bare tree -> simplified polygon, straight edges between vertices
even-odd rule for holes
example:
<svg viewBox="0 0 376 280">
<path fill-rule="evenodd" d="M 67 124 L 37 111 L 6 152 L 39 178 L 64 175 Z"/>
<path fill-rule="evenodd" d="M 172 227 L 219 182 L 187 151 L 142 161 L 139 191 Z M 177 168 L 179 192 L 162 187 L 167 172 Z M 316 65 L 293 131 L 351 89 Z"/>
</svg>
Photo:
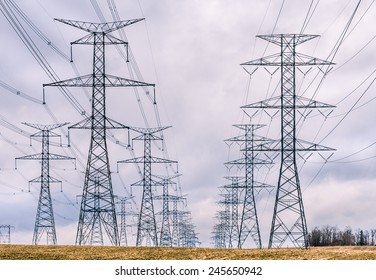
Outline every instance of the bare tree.
<svg viewBox="0 0 376 280">
<path fill-rule="evenodd" d="M 310 245 L 311 246 L 317 247 L 318 246 L 322 246 L 322 235 L 321 230 L 317 227 L 315 227 L 311 232 L 309 235 Z"/>
<path fill-rule="evenodd" d="M 341 241 L 341 245 L 344 246 L 350 246 L 355 244 L 355 237 L 350 226 L 347 226 L 343 232 L 342 231 Z"/>
</svg>

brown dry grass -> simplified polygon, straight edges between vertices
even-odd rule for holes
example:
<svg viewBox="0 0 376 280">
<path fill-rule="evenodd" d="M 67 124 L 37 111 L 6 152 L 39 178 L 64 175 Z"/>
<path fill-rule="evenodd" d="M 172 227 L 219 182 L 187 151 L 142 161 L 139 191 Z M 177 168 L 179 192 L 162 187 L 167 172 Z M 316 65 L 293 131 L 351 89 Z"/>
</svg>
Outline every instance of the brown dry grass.
<svg viewBox="0 0 376 280">
<path fill-rule="evenodd" d="M 376 247 L 367 246 L 363 247 L 327 247 L 304 249 L 289 248 L 285 249 L 222 249 L 200 248 L 172 248 L 150 247 L 132 247 L 94 246 L 43 246 L 21 245 L 0 245 L 0 259 L 5 260 L 376 260 Z"/>
</svg>

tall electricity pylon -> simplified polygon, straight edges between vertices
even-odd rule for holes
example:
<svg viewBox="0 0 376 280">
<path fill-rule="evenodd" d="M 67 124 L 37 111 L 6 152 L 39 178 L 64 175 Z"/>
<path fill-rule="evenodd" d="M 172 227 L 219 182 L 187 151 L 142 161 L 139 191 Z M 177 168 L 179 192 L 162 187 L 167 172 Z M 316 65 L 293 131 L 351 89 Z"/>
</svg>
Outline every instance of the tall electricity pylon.
<svg viewBox="0 0 376 280">
<path fill-rule="evenodd" d="M 57 241 L 55 225 L 50 190 L 50 183 L 56 183 L 60 181 L 50 176 L 49 170 L 50 170 L 49 160 L 74 160 L 74 158 L 50 153 L 49 149 L 51 137 L 61 137 L 50 130 L 52 130 L 66 125 L 68 123 L 49 125 L 40 125 L 27 123 L 23 123 L 26 125 L 41 130 L 30 137 L 35 138 L 42 138 L 42 153 L 15 158 L 18 160 L 36 160 L 41 161 L 41 176 L 29 181 L 31 183 L 40 182 L 41 186 L 36 217 L 32 245 L 38 245 L 43 235 L 46 234 L 47 244 L 57 245 Z"/>
<path fill-rule="evenodd" d="M 180 233 L 181 237 L 180 238 L 180 242 L 182 247 L 191 248 L 198 247 L 196 246 L 200 243 L 198 240 L 197 234 L 194 229 L 195 227 L 192 223 L 190 219 L 190 217 L 188 217 L 181 223 L 180 224 Z"/>
<path fill-rule="evenodd" d="M 230 225 L 229 236 L 229 240 L 228 248 L 234 248 L 238 246 L 239 244 L 240 229 L 239 228 L 239 206 L 240 202 L 239 195 L 239 190 L 245 189 L 244 188 L 244 183 L 239 181 L 244 179 L 243 177 L 233 176 L 229 177 L 226 177 L 226 179 L 230 180 L 231 184 L 226 185 L 222 188 L 228 189 L 230 193 L 231 197 L 230 201 L 231 213 Z"/>
<path fill-rule="evenodd" d="M 259 102 L 243 106 L 242 108 L 273 109 L 279 109 L 281 113 L 281 135 L 280 142 L 277 146 L 273 145 L 263 147 L 265 151 L 279 151 L 281 154 L 281 162 L 274 209 L 271 229 L 269 241 L 269 248 L 276 247 L 282 247 L 288 240 L 296 247 L 303 247 L 307 248 L 309 245 L 308 234 L 296 159 L 298 152 L 305 151 L 330 151 L 330 148 L 297 139 L 296 134 L 296 126 L 297 122 L 296 117 L 297 110 L 301 109 L 322 108 L 326 109 L 333 106 L 296 95 L 296 76 L 295 74 L 297 67 L 306 66 L 310 66 L 331 65 L 331 62 L 301 54 L 296 52 L 296 46 L 317 37 L 316 35 L 292 34 L 273 34 L 256 36 L 280 47 L 280 53 L 251 61 L 242 64 L 244 67 L 249 66 L 275 66 L 280 67 L 281 73 L 281 96 L 272 98 Z"/>
<path fill-rule="evenodd" d="M 76 240 L 76 244 L 82 245 L 103 243 L 102 228 L 103 227 L 112 245 L 120 245 L 117 225 L 114 198 L 106 139 L 107 133 L 107 129 L 127 129 L 128 127 L 113 120 L 109 119 L 106 115 L 106 88 L 111 87 L 150 87 L 155 85 L 123 78 L 107 74 L 105 70 L 105 46 L 110 45 L 124 45 L 128 48 L 128 42 L 119 39 L 114 37 L 110 33 L 142 20 L 140 19 L 121 21 L 106 23 L 95 23 L 57 19 L 57 21 L 88 32 L 89 34 L 71 43 L 71 45 L 76 44 L 93 45 L 93 70 L 92 74 L 43 85 L 46 86 L 69 87 L 92 87 L 92 111 L 91 116 L 72 126 L 70 128 L 91 130 L 91 138 L 82 197 Z M 96 235 L 95 232 L 100 233 L 100 237 Z"/>
<path fill-rule="evenodd" d="M 133 196 L 129 196 L 131 197 L 123 197 L 119 199 L 119 201 L 121 209 L 119 214 L 120 216 L 120 245 L 123 246 L 128 246 L 127 233 L 127 227 L 126 218 L 129 213 L 129 212 L 126 211 L 126 206 L 127 204 L 131 204 L 130 199 L 133 199 Z"/>
<path fill-rule="evenodd" d="M 231 197 L 232 199 L 230 189 L 224 188 L 225 192 L 220 194 L 220 196 L 224 198 L 220 200 L 216 203 L 219 204 L 223 210 L 218 211 L 218 224 L 216 230 L 218 230 L 218 236 L 220 239 L 219 243 L 217 240 L 218 245 L 222 248 L 227 248 L 228 244 L 229 244 L 231 225 L 231 206 L 232 204 Z"/>
<path fill-rule="evenodd" d="M 244 187 L 245 191 L 242 211 L 239 228 L 239 237 L 237 247 L 242 248 L 248 237 L 251 237 L 258 248 L 262 248 L 262 243 L 257 212 L 255 197 L 255 188 L 268 188 L 272 186 L 256 182 L 254 172 L 256 164 L 259 166 L 273 163 L 269 160 L 260 159 L 257 151 L 260 151 L 265 143 L 273 140 L 255 135 L 255 131 L 265 125 L 245 124 L 241 125 L 233 125 L 236 127 L 244 131 L 245 134 L 226 140 L 228 142 L 240 142 L 244 156 L 240 159 L 228 162 L 225 164 L 231 166 L 235 165 L 243 167 L 245 174 L 243 182 L 238 182 L 234 188 Z"/>
<path fill-rule="evenodd" d="M 10 244 L 11 242 L 11 228 L 15 228 L 13 226 L 9 225 L 0 225 L 0 244 Z"/>
<path fill-rule="evenodd" d="M 178 163 L 174 161 L 151 156 L 151 147 L 152 141 L 164 139 L 162 137 L 154 135 L 154 134 L 170 127 L 144 128 L 133 128 L 132 126 L 131 130 L 141 133 L 141 135 L 132 140 L 144 140 L 144 156 L 127 160 L 119 161 L 117 163 L 130 163 L 143 164 L 143 178 L 139 181 L 131 185 L 134 186 L 143 186 L 143 193 L 138 225 L 136 246 L 143 246 L 143 240 L 146 240 L 146 245 L 149 246 L 152 242 L 154 246 L 158 246 L 158 241 L 155 216 L 153 201 L 152 186 L 161 186 L 161 183 L 152 179 L 152 164 L 159 163 L 167 164 Z"/>
<path fill-rule="evenodd" d="M 174 199 L 172 199 L 173 204 L 173 208 L 171 212 L 172 218 L 172 246 L 175 247 L 180 247 L 180 234 L 179 225 L 181 221 L 181 216 L 185 215 L 190 213 L 187 211 L 178 210 L 178 203 L 181 202 L 185 202 L 186 204 L 186 197 L 181 196 Z"/>
<path fill-rule="evenodd" d="M 172 212 L 169 206 L 170 202 L 175 200 L 179 200 L 181 197 L 169 194 L 169 186 L 177 183 L 171 180 L 181 175 L 177 174 L 177 175 L 165 177 L 159 176 L 154 176 L 161 180 L 161 185 L 163 186 L 163 190 L 162 194 L 154 197 L 155 200 L 162 200 L 162 221 L 159 246 L 164 247 L 172 247 L 172 239 L 170 221 L 170 216 Z"/>
</svg>

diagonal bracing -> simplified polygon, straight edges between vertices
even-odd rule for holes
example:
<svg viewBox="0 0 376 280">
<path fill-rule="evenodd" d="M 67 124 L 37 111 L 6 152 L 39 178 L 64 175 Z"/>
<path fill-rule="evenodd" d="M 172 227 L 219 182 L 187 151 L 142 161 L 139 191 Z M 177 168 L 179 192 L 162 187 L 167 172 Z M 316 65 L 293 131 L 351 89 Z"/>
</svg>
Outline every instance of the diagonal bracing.
<svg viewBox="0 0 376 280">
<path fill-rule="evenodd" d="M 41 175 L 29 182 L 40 182 L 41 186 L 35 222 L 33 238 L 32 244 L 37 246 L 40 242 L 42 237 L 46 234 L 47 244 L 55 245 L 57 244 L 57 240 L 54 217 L 50 189 L 50 183 L 55 183 L 60 181 L 50 176 L 50 169 L 49 160 L 75 160 L 73 158 L 50 153 L 49 149 L 51 137 L 58 137 L 60 136 L 50 131 L 68 124 L 40 125 L 27 123 L 23 123 L 40 131 L 30 136 L 33 138 L 42 138 L 42 152 L 39 154 L 35 154 L 16 158 L 16 160 L 36 160 L 41 161 Z"/>
<path fill-rule="evenodd" d="M 117 39 L 108 33 L 110 33 L 135 23 L 141 21 L 142 19 L 120 21 L 108 23 L 96 23 L 57 19 L 60 22 L 85 31 L 90 34 L 71 43 L 72 44 L 93 45 L 93 69 L 92 74 L 61 81 L 44 85 L 44 86 L 67 87 L 92 87 L 92 111 L 90 116 L 84 120 L 69 128 L 91 129 L 91 138 L 86 170 L 78 225 L 76 239 L 76 244 L 81 245 L 99 244 L 103 246 L 103 232 L 105 232 L 111 244 L 116 245 L 120 244 L 116 218 L 116 214 L 109 159 L 106 140 L 107 134 L 107 129 L 128 129 L 128 127 L 119 123 L 109 119 L 106 114 L 106 88 L 111 87 L 154 87 L 154 84 L 150 84 L 122 78 L 107 74 L 105 70 L 105 46 L 109 45 L 120 44 L 124 45 L 128 48 L 128 42 Z"/>
<path fill-rule="evenodd" d="M 153 157 L 151 153 L 152 141 L 159 140 L 163 140 L 163 138 L 154 134 L 170 127 L 146 128 L 136 128 L 132 127 L 130 129 L 141 134 L 132 140 L 142 140 L 144 143 L 144 156 L 126 160 L 118 161 L 118 163 L 132 163 L 143 164 L 143 178 L 138 182 L 131 185 L 134 186 L 143 186 L 143 192 L 138 224 L 136 246 L 151 245 L 158 246 L 157 228 L 156 223 L 153 200 L 152 186 L 160 186 L 164 185 L 160 181 L 155 181 L 152 177 L 152 164 L 158 163 L 169 164 L 178 162 L 171 160 Z"/>
<path fill-rule="evenodd" d="M 253 124 L 234 125 L 245 132 L 242 135 L 226 140 L 228 142 L 239 142 L 243 147 L 243 158 L 227 162 L 226 166 L 237 166 L 244 169 L 244 181 L 237 179 L 235 184 L 229 188 L 236 188 L 234 189 L 244 188 L 244 199 L 242 205 L 242 211 L 240 219 L 237 243 L 237 248 L 242 248 L 246 240 L 250 237 L 258 248 L 262 248 L 262 243 L 257 212 L 255 193 L 255 189 L 260 188 L 271 188 L 271 186 L 256 182 L 254 172 L 256 166 L 265 166 L 273 163 L 269 160 L 263 160 L 257 152 L 262 151 L 264 143 L 273 143 L 273 140 L 255 135 L 255 131 L 265 125 Z M 235 237 L 232 236 L 231 246 L 234 246 Z"/>
<path fill-rule="evenodd" d="M 263 151 L 279 151 L 281 155 L 281 162 L 274 209 L 271 229 L 269 241 L 269 248 L 276 247 L 281 247 L 290 241 L 294 247 L 308 247 L 308 234 L 297 165 L 296 156 L 299 151 L 331 151 L 331 148 L 300 140 L 296 138 L 296 113 L 299 109 L 316 108 L 330 108 L 334 106 L 301 97 L 296 95 L 295 70 L 301 66 L 308 66 L 331 65 L 331 62 L 296 53 L 296 46 L 317 37 L 316 35 L 294 34 L 273 34 L 257 36 L 280 47 L 280 53 L 243 63 L 243 67 L 252 66 L 275 66 L 280 67 L 281 75 L 281 96 L 263 101 L 243 106 L 244 109 L 278 109 L 281 113 L 281 136 L 279 144 L 270 144 L 263 147 Z"/>
</svg>

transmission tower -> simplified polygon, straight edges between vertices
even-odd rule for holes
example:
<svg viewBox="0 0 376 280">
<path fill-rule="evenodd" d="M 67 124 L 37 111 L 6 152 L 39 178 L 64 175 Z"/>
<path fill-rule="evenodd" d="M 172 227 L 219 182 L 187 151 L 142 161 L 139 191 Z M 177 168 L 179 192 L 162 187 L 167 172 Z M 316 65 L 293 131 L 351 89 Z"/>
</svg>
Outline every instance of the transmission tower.
<svg viewBox="0 0 376 280">
<path fill-rule="evenodd" d="M 219 213 L 216 214 L 216 218 L 218 221 L 218 223 L 214 225 L 212 233 L 212 238 L 211 238 L 214 242 L 214 248 L 226 248 L 226 243 L 225 245 L 226 239 L 225 241 L 225 236 L 223 228 L 223 223 L 220 221 L 222 220 Z"/>
<path fill-rule="evenodd" d="M 187 248 L 193 248 L 197 247 L 198 242 L 199 243 L 197 235 L 194 229 L 194 225 L 192 224 L 190 220 L 185 220 L 187 221 L 183 221 L 180 225 L 181 238 L 181 246 Z"/>
<path fill-rule="evenodd" d="M 219 195 L 224 198 L 223 199 L 217 202 L 222 208 L 220 208 L 224 210 L 219 211 L 218 214 L 219 225 L 218 229 L 220 234 L 218 235 L 220 236 L 222 240 L 222 241 L 218 243 L 221 244 L 222 248 L 227 248 L 227 245 L 230 237 L 231 215 L 231 207 L 230 207 L 232 203 L 231 200 L 231 194 L 229 189 L 225 188 L 224 187 L 225 192 Z"/>
<path fill-rule="evenodd" d="M 326 109 L 333 106 L 296 95 L 295 73 L 297 68 L 302 66 L 327 65 L 333 64 L 331 62 L 301 54 L 296 52 L 296 46 L 317 37 L 316 35 L 292 34 L 273 34 L 256 36 L 280 47 L 280 53 L 241 64 L 245 67 L 248 66 L 275 66 L 280 67 L 281 73 L 281 96 L 272 98 L 256 103 L 243 106 L 242 108 L 275 109 L 279 109 L 281 114 L 281 136 L 279 145 L 273 145 L 263 147 L 265 151 L 279 151 L 281 154 L 281 162 L 271 229 L 269 241 L 269 248 L 276 247 L 282 247 L 288 239 L 295 247 L 309 247 L 308 234 L 296 159 L 297 153 L 304 151 L 328 151 L 333 149 L 297 139 L 296 134 L 296 112 L 300 109 L 322 108 Z"/>
<path fill-rule="evenodd" d="M 128 42 L 119 39 L 114 37 L 110 33 L 142 20 L 140 19 L 113 22 L 109 23 L 95 23 L 57 19 L 57 21 L 88 32 L 89 34 L 71 43 L 71 45 L 76 44 L 93 45 L 93 70 L 92 74 L 43 85 L 46 86 L 69 87 L 92 87 L 91 108 L 92 112 L 90 116 L 82 121 L 70 127 L 77 129 L 91 129 L 91 138 L 82 197 L 76 240 L 76 244 L 83 245 L 101 242 L 103 240 L 102 231 L 103 226 L 112 245 L 119 245 L 119 240 L 114 199 L 108 153 L 106 139 L 107 133 L 107 129 L 127 129 L 128 127 L 113 120 L 109 119 L 106 115 L 106 88 L 111 87 L 154 87 L 155 85 L 123 78 L 107 74 L 105 70 L 105 46 L 110 45 L 124 45 L 128 48 Z"/>
<path fill-rule="evenodd" d="M 120 245 L 123 246 L 128 246 L 127 235 L 127 227 L 126 218 L 129 213 L 129 212 L 126 211 L 126 205 L 128 205 L 132 203 L 128 200 L 135 198 L 132 196 L 129 197 L 123 197 L 119 199 L 119 201 L 121 209 L 119 214 L 120 216 Z"/>
<path fill-rule="evenodd" d="M 10 244 L 11 242 L 11 228 L 15 228 L 13 226 L 9 225 L 0 225 L 0 244 Z"/>
<path fill-rule="evenodd" d="M 242 248 L 247 238 L 250 236 L 258 248 L 262 248 L 262 244 L 255 198 L 255 189 L 259 188 L 270 188 L 271 186 L 261 183 L 256 182 L 254 171 L 256 166 L 272 164 L 272 160 L 264 160 L 259 158 L 257 151 L 263 150 L 263 146 L 266 142 L 273 141 L 263 137 L 256 136 L 254 131 L 264 126 L 265 125 L 243 124 L 245 125 L 233 125 L 238 128 L 244 130 L 244 134 L 227 140 L 227 142 L 240 142 L 244 148 L 242 150 L 245 156 L 240 159 L 232 161 L 226 163 L 226 165 L 231 166 L 237 165 L 244 169 L 245 173 L 244 180 L 242 183 L 238 182 L 234 187 L 235 188 L 243 187 L 245 190 L 243 205 L 239 229 L 239 237 L 237 247 Z"/>
<path fill-rule="evenodd" d="M 174 161 L 151 156 L 151 147 L 152 141 L 163 140 L 163 138 L 154 134 L 162 131 L 170 127 L 160 127 L 156 128 L 131 128 L 131 130 L 141 133 L 142 134 L 132 140 L 142 140 L 144 143 L 144 156 L 127 160 L 119 161 L 117 163 L 130 163 L 143 164 L 143 179 L 131 185 L 134 186 L 143 186 L 143 192 L 139 220 L 138 225 L 136 246 L 142 246 L 144 238 L 146 238 L 146 246 L 151 245 L 151 241 L 154 246 L 158 246 L 158 240 L 157 235 L 155 215 L 153 201 L 152 186 L 161 186 L 162 184 L 152 179 L 152 164 L 161 163 L 167 164 L 178 163 Z"/>
<path fill-rule="evenodd" d="M 174 198 L 176 199 L 172 199 L 173 204 L 173 208 L 172 212 L 170 212 L 172 216 L 172 245 L 175 247 L 180 247 L 180 237 L 179 224 L 181 220 L 182 215 L 188 214 L 188 212 L 186 211 L 178 210 L 178 203 L 183 201 L 187 199 L 186 198 L 182 196 L 178 197 Z"/>
<path fill-rule="evenodd" d="M 155 200 L 162 200 L 162 222 L 160 238 L 159 246 L 166 247 L 172 247 L 172 239 L 170 223 L 170 215 L 171 213 L 169 205 L 171 201 L 178 200 L 180 199 L 180 197 L 169 194 L 169 186 L 177 183 L 171 180 L 181 175 L 178 174 L 176 175 L 167 177 L 155 176 L 157 178 L 161 180 L 161 184 L 163 187 L 163 191 L 162 195 L 154 196 Z"/>
<path fill-rule="evenodd" d="M 42 138 L 42 153 L 15 158 L 18 160 L 36 160 L 41 161 L 41 176 L 29 181 L 31 183 L 40 182 L 41 186 L 36 217 L 33 238 L 32 244 L 38 245 L 43 235 L 46 234 L 48 244 L 56 245 L 57 243 L 56 232 L 51 198 L 50 189 L 50 183 L 56 183 L 60 181 L 50 176 L 50 169 L 49 160 L 74 160 L 74 158 L 55 154 L 49 152 L 50 142 L 50 137 L 60 137 L 60 136 L 50 131 L 68 124 L 68 123 L 48 125 L 41 125 L 26 123 L 23 124 L 41 130 L 30 137 L 34 138 Z"/>
<path fill-rule="evenodd" d="M 212 231 L 214 243 L 216 248 L 232 248 L 238 245 L 239 235 L 239 218 L 238 214 L 239 196 L 239 189 L 244 189 L 244 185 L 243 181 L 239 186 L 239 180 L 245 178 L 241 177 L 237 177 L 226 177 L 226 179 L 231 180 L 231 184 L 227 184 L 218 188 L 222 190 L 220 196 L 224 198 L 217 203 L 221 206 L 221 210 L 216 213 L 216 217 L 218 223 L 214 225 L 213 231 Z"/>
<path fill-rule="evenodd" d="M 230 229 L 229 232 L 229 242 L 228 247 L 231 248 L 237 247 L 239 243 L 240 230 L 239 227 L 239 206 L 240 202 L 239 195 L 239 190 L 245 189 L 244 188 L 244 183 L 239 181 L 245 178 L 241 177 L 234 176 L 230 177 L 226 177 L 226 179 L 230 180 L 232 184 L 225 185 L 224 188 L 228 189 L 231 197 L 229 202 L 231 207 Z"/>
</svg>

